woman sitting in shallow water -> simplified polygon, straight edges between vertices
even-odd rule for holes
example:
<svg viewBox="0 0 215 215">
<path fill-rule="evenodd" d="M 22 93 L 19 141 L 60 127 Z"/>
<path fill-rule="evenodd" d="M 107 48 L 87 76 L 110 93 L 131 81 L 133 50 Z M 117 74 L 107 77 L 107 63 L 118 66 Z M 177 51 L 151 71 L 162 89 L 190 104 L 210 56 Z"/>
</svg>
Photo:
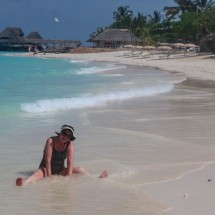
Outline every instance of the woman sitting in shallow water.
<svg viewBox="0 0 215 215">
<path fill-rule="evenodd" d="M 56 132 L 58 136 L 50 137 L 47 139 L 43 155 L 43 157 L 38 169 L 31 176 L 24 180 L 21 178 L 17 178 L 16 181 L 16 185 L 19 186 L 25 185 L 30 183 L 31 182 L 39 180 L 47 176 L 56 175 L 66 176 L 70 176 L 74 173 L 78 173 L 89 174 L 86 170 L 81 167 L 75 167 L 73 166 L 74 156 L 74 144 L 73 142 L 76 138 L 74 134 L 74 129 L 72 126 L 68 125 L 63 125 L 61 128 L 61 132 L 59 133 Z M 99 177 L 100 178 L 106 178 L 109 176 L 108 175 L 107 171 L 103 171 Z M 64 166 L 64 162 L 67 157 L 67 167 Z"/>
</svg>

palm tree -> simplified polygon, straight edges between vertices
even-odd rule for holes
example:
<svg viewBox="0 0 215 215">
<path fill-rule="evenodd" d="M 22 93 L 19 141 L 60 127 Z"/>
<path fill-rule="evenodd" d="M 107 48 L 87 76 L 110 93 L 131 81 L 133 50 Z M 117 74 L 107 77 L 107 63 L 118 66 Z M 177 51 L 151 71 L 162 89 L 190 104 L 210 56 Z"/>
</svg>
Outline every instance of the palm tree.
<svg viewBox="0 0 215 215">
<path fill-rule="evenodd" d="M 94 39 L 96 36 L 103 32 L 106 28 L 105 26 L 105 28 L 101 27 L 98 27 L 96 32 L 94 32 L 91 34 L 90 35 L 90 40 Z"/>
<path fill-rule="evenodd" d="M 112 25 L 116 28 L 130 28 L 131 23 L 132 19 L 133 13 L 129 8 L 129 6 L 122 6 L 118 7 L 117 11 L 114 11 L 113 14 L 113 18 L 115 19 L 115 23 Z"/>
<path fill-rule="evenodd" d="M 143 15 L 144 14 L 138 12 L 137 16 L 133 18 L 131 25 L 131 28 L 135 35 L 138 37 L 140 36 L 140 31 L 141 33 L 142 29 L 146 27 L 147 23 L 147 17 Z"/>
<path fill-rule="evenodd" d="M 157 24 L 161 22 L 161 17 L 162 19 L 160 12 L 156 11 L 155 12 L 154 10 L 153 15 L 149 15 L 150 19 L 153 23 Z"/>
<path fill-rule="evenodd" d="M 202 11 L 206 11 L 214 6 L 214 4 L 213 0 L 195 0 L 194 3 L 196 7 L 197 11 L 204 12 Z"/>
<path fill-rule="evenodd" d="M 174 0 L 174 1 L 176 4 L 176 6 L 167 7 L 169 6 L 164 7 L 164 12 L 166 12 L 166 16 L 172 18 L 173 18 L 177 15 L 181 14 L 182 13 L 194 11 L 196 10 L 196 7 L 193 1 L 191 0 Z"/>
<path fill-rule="evenodd" d="M 148 24 L 149 31 L 153 36 L 154 40 L 164 40 L 165 30 L 164 21 L 164 17 L 162 17 L 161 13 L 157 11 L 155 11 L 154 10 L 153 15 L 149 15 L 149 19 Z"/>
</svg>

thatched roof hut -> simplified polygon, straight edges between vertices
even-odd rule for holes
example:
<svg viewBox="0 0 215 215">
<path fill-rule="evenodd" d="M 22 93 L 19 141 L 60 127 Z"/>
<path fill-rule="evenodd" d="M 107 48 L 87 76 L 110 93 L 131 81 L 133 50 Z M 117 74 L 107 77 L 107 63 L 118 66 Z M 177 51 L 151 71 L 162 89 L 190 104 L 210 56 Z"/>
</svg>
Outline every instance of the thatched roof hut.
<svg viewBox="0 0 215 215">
<path fill-rule="evenodd" d="M 24 37 L 24 34 L 21 28 L 12 28 L 8 27 L 0 33 L 0 50 L 14 51 L 17 50 L 28 50 L 28 47 L 34 45 L 41 45 L 45 44 L 50 46 L 59 47 L 65 47 L 69 50 L 71 48 L 77 47 L 81 45 L 81 41 L 71 40 L 59 40 L 47 39 L 43 39 L 38 32 L 32 32 L 26 37 Z"/>
<path fill-rule="evenodd" d="M 31 32 L 27 37 L 27 38 L 32 39 L 43 39 L 39 33 L 37 32 Z"/>
<path fill-rule="evenodd" d="M 23 42 L 23 36 L 24 34 L 21 28 L 8 28 L 10 27 L 7 28 L 3 31 L 0 33 L 0 42 L 3 43 L 11 43 L 9 44 L 14 43 L 19 44 Z"/>
<path fill-rule="evenodd" d="M 18 36 L 23 37 L 24 35 L 24 34 L 21 28 L 13 27 L 8 27 L 3 31 L 8 32 L 12 31 Z"/>
<path fill-rule="evenodd" d="M 126 29 L 107 29 L 105 30 L 94 38 L 92 40 L 93 44 L 94 42 L 96 46 L 101 47 L 118 47 L 122 46 L 126 44 L 130 44 L 137 45 L 139 42 L 140 41 L 130 30 Z"/>
<path fill-rule="evenodd" d="M 41 35 L 37 32 L 31 32 L 25 39 L 25 43 L 28 44 L 34 45 L 37 44 L 46 44 L 48 43 L 47 40 L 44 40 Z"/>
</svg>

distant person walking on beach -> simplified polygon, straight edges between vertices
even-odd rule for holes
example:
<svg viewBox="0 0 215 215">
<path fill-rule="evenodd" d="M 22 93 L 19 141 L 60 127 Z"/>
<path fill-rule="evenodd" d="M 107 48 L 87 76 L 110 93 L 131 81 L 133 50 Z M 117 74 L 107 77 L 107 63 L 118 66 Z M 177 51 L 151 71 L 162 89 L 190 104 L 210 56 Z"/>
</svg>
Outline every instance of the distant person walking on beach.
<svg viewBox="0 0 215 215">
<path fill-rule="evenodd" d="M 38 50 L 38 46 L 36 45 L 34 46 L 33 55 L 37 54 Z"/>
<path fill-rule="evenodd" d="M 74 129 L 72 126 L 68 125 L 64 125 L 61 127 L 61 131 L 60 133 L 56 132 L 57 136 L 50 137 L 47 139 L 43 154 L 43 157 L 38 169 L 31 176 L 24 180 L 21 178 L 17 178 L 16 181 L 16 185 L 18 186 L 22 186 L 30 183 L 31 182 L 39 180 L 45 177 L 53 175 L 70 176 L 74 173 L 78 173 L 89 174 L 86 170 L 81 167 L 75 167 L 73 166 L 74 156 L 74 142 L 73 142 L 76 138 L 74 134 Z M 109 176 L 108 175 L 107 171 L 103 171 L 99 178 L 106 178 Z M 64 166 L 64 162 L 67 157 L 67 167 Z"/>
<path fill-rule="evenodd" d="M 46 45 L 45 44 L 41 47 L 43 47 L 43 52 L 45 56 L 46 53 Z"/>
<path fill-rule="evenodd" d="M 29 54 L 30 53 L 32 49 L 30 45 L 28 47 Z"/>
</svg>

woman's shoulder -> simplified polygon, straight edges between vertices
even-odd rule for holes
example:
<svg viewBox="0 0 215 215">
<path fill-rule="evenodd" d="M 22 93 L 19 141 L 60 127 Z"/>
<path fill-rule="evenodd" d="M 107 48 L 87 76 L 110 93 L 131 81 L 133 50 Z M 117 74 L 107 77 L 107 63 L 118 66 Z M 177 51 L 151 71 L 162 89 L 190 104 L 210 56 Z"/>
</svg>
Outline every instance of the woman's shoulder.
<svg viewBox="0 0 215 215">
<path fill-rule="evenodd" d="M 74 146 L 74 142 L 72 141 L 68 141 L 67 146 L 67 148 L 73 148 Z"/>
<path fill-rule="evenodd" d="M 51 144 L 51 145 L 55 142 L 55 138 L 57 137 L 49 137 L 46 142 L 47 144 Z"/>
</svg>

